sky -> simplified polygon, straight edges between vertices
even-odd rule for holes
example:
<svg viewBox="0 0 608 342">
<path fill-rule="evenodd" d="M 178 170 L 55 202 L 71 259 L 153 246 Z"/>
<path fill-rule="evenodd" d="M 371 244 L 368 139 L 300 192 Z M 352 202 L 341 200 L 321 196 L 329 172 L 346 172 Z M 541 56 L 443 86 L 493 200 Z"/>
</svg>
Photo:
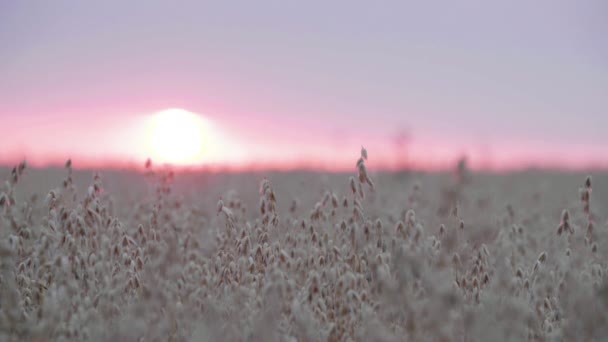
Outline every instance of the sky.
<svg viewBox="0 0 608 342">
<path fill-rule="evenodd" d="M 128 162 L 139 163 L 154 154 L 146 138 L 145 122 L 155 113 L 172 107 L 197 113 L 212 124 L 206 133 L 206 155 L 196 163 L 209 165 L 352 168 L 363 144 L 368 150 L 372 167 L 389 168 L 411 165 L 422 167 L 443 167 L 466 154 L 472 167 L 497 169 L 536 166 L 579 168 L 591 165 L 608 166 L 608 2 L 602 0 L 472 1 L 214 1 L 58 1 L 0 1 L 0 125 L 3 138 L 0 161 L 8 164 L 25 157 L 30 164 L 42 166 L 62 162 L 70 156 L 78 164 L 110 166 Z"/>
</svg>

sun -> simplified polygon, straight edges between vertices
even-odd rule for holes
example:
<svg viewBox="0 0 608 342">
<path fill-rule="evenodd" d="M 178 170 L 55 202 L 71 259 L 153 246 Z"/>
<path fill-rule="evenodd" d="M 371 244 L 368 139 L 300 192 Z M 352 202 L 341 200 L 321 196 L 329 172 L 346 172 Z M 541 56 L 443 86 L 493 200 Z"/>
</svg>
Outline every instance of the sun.
<svg viewBox="0 0 608 342">
<path fill-rule="evenodd" d="M 163 163 L 180 165 L 193 164 L 200 161 L 204 153 L 206 141 L 206 127 L 205 122 L 202 117 L 194 113 L 181 109 L 167 109 L 153 115 L 151 119 L 149 131 L 149 144 L 153 154 L 153 158 Z"/>
</svg>

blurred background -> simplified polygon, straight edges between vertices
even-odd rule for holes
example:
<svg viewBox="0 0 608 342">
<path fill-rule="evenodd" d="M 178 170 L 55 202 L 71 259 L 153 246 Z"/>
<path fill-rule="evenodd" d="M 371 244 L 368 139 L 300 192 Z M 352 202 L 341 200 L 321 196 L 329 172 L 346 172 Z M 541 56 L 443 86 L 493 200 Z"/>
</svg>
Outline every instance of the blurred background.
<svg viewBox="0 0 608 342">
<path fill-rule="evenodd" d="M 0 164 L 12 165 L 25 158 L 33 166 L 61 165 L 71 157 L 76 167 L 120 168 L 143 165 L 146 160 L 192 167 L 246 169 L 253 168 L 351 170 L 363 144 L 369 153 L 368 167 L 379 170 L 411 169 L 438 170 L 450 167 L 464 155 L 473 169 L 498 171 L 534 167 L 560 169 L 608 168 L 608 43 L 608 2 L 600 0 L 476 1 L 316 1 L 96 1 L 59 1 L 0 1 L 0 123 L 2 138 Z"/>
</svg>

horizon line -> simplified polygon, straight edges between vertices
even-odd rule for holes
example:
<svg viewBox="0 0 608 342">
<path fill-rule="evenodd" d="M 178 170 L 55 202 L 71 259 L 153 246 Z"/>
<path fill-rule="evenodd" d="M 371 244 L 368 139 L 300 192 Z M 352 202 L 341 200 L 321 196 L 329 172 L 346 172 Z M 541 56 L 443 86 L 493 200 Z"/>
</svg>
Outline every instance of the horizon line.
<svg viewBox="0 0 608 342">
<path fill-rule="evenodd" d="M 105 159 L 95 161 L 91 160 L 78 163 L 81 158 L 66 158 L 64 162 L 49 161 L 45 162 L 30 162 L 26 157 L 18 162 L 0 160 L 0 169 L 11 169 L 24 161 L 29 169 L 41 170 L 50 169 L 65 169 L 65 163 L 68 159 L 72 161 L 72 169 L 79 171 L 95 171 L 102 170 L 140 172 L 164 170 L 169 170 L 180 173 L 255 173 L 265 172 L 280 173 L 301 172 L 338 174 L 356 172 L 356 161 L 350 166 L 339 163 L 332 165 L 325 162 L 288 162 L 284 163 L 278 162 L 239 163 L 214 163 L 194 165 L 177 165 L 169 163 L 155 163 L 152 159 L 152 165 L 150 169 L 146 168 L 145 162 Z M 592 162 L 568 166 L 564 163 L 554 162 L 528 162 L 514 163 L 510 166 L 478 165 L 466 167 L 474 173 L 497 174 L 514 173 L 534 171 L 543 172 L 608 172 L 608 163 Z M 373 163 L 371 168 L 368 161 L 368 170 L 373 173 L 402 173 L 406 172 L 421 173 L 447 173 L 452 172 L 456 169 L 458 161 L 447 160 L 441 163 L 436 163 L 411 162 L 407 165 L 395 166 L 387 162 Z"/>
</svg>

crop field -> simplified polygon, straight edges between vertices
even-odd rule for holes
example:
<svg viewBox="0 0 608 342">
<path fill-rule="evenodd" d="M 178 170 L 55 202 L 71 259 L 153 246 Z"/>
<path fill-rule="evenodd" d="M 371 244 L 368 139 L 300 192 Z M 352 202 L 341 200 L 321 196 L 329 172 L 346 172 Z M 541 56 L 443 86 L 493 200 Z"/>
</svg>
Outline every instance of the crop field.
<svg viewBox="0 0 608 342">
<path fill-rule="evenodd" d="M 150 166 L 144 171 L 74 171 L 69 161 L 65 168 L 31 169 L 24 164 L 0 172 L 0 341 L 601 341 L 608 335 L 608 174 L 536 171 L 499 174 L 474 173 L 462 164 L 450 173 L 376 173 L 365 167 L 368 152 L 364 152 L 351 173 L 333 174 L 306 172 L 211 173 L 176 171 Z"/>
</svg>

